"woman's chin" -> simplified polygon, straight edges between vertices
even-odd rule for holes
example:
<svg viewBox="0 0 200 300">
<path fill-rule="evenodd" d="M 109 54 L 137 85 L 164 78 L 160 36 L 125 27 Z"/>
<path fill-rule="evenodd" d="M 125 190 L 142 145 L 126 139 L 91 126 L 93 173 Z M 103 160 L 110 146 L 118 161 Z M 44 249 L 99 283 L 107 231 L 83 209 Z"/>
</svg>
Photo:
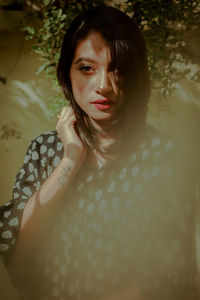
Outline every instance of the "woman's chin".
<svg viewBox="0 0 200 300">
<path fill-rule="evenodd" d="M 113 120 L 114 117 L 113 114 L 105 114 L 107 113 L 100 115 L 102 116 L 98 115 L 93 115 L 89 117 L 91 120 L 92 121 L 100 123 L 103 122 L 101 123 Z"/>
</svg>

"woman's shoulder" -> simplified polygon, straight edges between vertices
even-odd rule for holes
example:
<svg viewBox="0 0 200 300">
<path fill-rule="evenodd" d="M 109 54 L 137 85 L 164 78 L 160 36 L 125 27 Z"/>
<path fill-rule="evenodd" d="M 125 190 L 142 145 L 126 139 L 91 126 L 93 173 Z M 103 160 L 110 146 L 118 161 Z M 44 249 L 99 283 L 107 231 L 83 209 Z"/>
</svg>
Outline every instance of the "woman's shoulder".
<svg viewBox="0 0 200 300">
<path fill-rule="evenodd" d="M 37 136 L 33 138 L 30 142 L 31 143 L 35 143 L 33 142 L 40 144 L 40 145 L 45 144 L 50 144 L 58 142 L 62 142 L 61 141 L 56 130 L 51 130 L 53 131 L 48 131 L 44 132 Z"/>
<path fill-rule="evenodd" d="M 48 131 L 41 134 L 32 139 L 29 143 L 29 148 L 33 151 L 38 151 L 42 154 L 44 154 L 47 150 L 53 153 L 53 151 L 55 152 L 59 151 L 57 152 L 63 151 L 63 144 L 59 137 L 59 136 L 56 130 L 51 130 L 53 131 Z M 50 150 L 51 149 L 53 150 Z"/>
<path fill-rule="evenodd" d="M 148 127 L 140 140 L 136 148 L 130 149 L 129 156 L 126 158 L 128 167 L 132 170 L 133 174 L 138 173 L 139 168 L 142 174 L 146 172 L 151 173 L 154 178 L 155 174 L 159 175 L 159 170 L 163 170 L 163 172 L 170 172 L 175 169 L 180 169 L 180 157 L 178 149 L 178 145 L 176 141 L 171 137 L 163 133 L 159 130 L 149 127 Z"/>
<path fill-rule="evenodd" d="M 150 191 L 152 189 L 161 186 L 163 189 L 163 185 L 167 187 L 168 183 L 170 185 L 179 174 L 181 170 L 180 165 L 180 158 L 178 162 L 176 141 L 172 138 L 164 134 L 161 131 L 148 127 L 139 142 L 137 148 L 132 150 L 129 155 L 126 159 L 126 164 L 127 174 L 129 174 L 129 180 L 133 180 L 133 186 L 138 184 L 138 189 L 144 187 L 144 190 Z"/>
<path fill-rule="evenodd" d="M 137 153 L 143 161 L 147 158 L 159 158 L 165 155 L 178 153 L 178 144 L 176 140 L 172 137 L 162 132 L 162 131 L 149 126 L 147 127 L 146 127 L 143 135 L 138 144 Z"/>
<path fill-rule="evenodd" d="M 170 136 L 159 129 L 149 126 L 145 128 L 145 131 L 144 140 L 148 146 L 148 147 L 152 149 L 160 148 L 165 151 L 169 151 L 178 147 L 178 144 L 172 136 Z"/>
<path fill-rule="evenodd" d="M 58 135 L 57 131 L 51 130 L 53 131 L 48 131 L 41 134 L 32 139 L 29 143 L 28 149 L 24 160 L 24 164 L 26 164 L 31 161 L 32 163 L 38 167 L 42 164 L 42 166 L 46 165 L 48 161 L 49 168 L 57 166 L 62 158 L 64 149 L 63 144 Z"/>
</svg>

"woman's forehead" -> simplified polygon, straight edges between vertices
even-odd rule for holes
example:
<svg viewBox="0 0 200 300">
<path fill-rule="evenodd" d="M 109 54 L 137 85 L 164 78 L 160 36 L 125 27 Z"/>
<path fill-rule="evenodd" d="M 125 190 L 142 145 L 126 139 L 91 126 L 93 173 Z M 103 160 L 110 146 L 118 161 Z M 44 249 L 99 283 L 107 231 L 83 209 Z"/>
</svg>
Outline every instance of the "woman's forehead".
<svg viewBox="0 0 200 300">
<path fill-rule="evenodd" d="M 73 62 L 76 62 L 84 59 L 87 60 L 89 59 L 94 60 L 99 60 L 103 62 L 103 61 L 109 63 L 111 59 L 110 49 L 109 48 L 106 42 L 100 32 L 96 31 L 92 30 L 94 31 L 90 31 L 86 37 L 80 41 L 79 42 L 76 48 L 74 57 Z"/>
</svg>

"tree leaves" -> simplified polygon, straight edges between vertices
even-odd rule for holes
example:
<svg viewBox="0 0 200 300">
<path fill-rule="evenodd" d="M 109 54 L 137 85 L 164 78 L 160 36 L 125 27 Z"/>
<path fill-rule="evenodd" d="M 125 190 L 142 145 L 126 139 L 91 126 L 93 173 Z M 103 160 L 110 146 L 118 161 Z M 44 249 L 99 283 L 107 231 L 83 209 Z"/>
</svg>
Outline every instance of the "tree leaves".
<svg viewBox="0 0 200 300">
<path fill-rule="evenodd" d="M 149 67 L 153 83 L 153 87 L 155 87 L 156 81 L 160 81 L 160 89 L 163 94 L 167 94 L 174 89 L 175 83 L 190 73 L 183 68 L 181 69 L 175 65 L 185 64 L 185 68 L 187 69 L 187 65 L 189 61 L 192 62 L 192 57 L 187 55 L 187 50 L 190 46 L 189 42 L 186 38 L 187 33 L 193 32 L 194 28 L 200 33 L 200 1 L 186 0 L 172 0 L 168 1 L 156 0 L 127 0 L 125 3 L 125 11 L 133 16 L 135 21 L 143 32 L 146 43 L 148 54 Z"/>
</svg>

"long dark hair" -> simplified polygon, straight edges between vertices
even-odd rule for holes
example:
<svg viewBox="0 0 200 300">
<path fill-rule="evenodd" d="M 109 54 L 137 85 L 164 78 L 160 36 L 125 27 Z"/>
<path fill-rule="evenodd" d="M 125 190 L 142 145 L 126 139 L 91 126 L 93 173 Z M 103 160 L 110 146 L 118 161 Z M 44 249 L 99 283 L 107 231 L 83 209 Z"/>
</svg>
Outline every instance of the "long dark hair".
<svg viewBox="0 0 200 300">
<path fill-rule="evenodd" d="M 77 16 L 73 21 L 65 34 L 62 45 L 60 57 L 57 69 L 57 73 L 58 81 L 61 86 L 66 97 L 70 102 L 75 114 L 77 121 L 77 129 L 82 140 L 90 146 L 99 150 L 96 132 L 87 115 L 80 107 L 77 103 L 73 95 L 70 77 L 70 69 L 75 52 L 78 43 L 86 37 L 91 30 L 99 32 L 103 37 L 111 52 L 111 64 L 117 66 L 118 74 L 123 80 L 123 92 L 125 100 L 117 119 L 117 125 L 120 129 L 121 135 L 120 144 L 124 144 L 123 142 L 130 140 L 130 132 L 133 136 L 144 126 L 146 117 L 147 103 L 150 93 L 150 86 L 147 63 L 147 59 L 144 41 L 141 33 L 131 18 L 121 11 L 112 7 L 104 6 L 90 9 Z"/>
</svg>

